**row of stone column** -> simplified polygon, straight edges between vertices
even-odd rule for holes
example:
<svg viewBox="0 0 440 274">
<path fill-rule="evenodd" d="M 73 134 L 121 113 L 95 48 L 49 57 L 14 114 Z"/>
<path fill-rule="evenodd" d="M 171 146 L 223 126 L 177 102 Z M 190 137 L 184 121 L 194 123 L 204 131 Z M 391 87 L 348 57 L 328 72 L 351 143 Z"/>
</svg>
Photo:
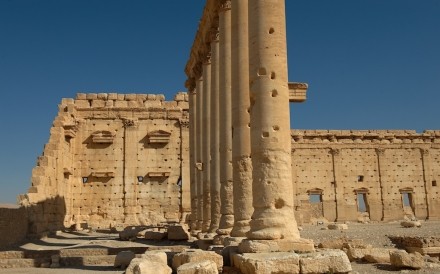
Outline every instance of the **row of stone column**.
<svg viewBox="0 0 440 274">
<path fill-rule="evenodd" d="M 191 230 L 240 237 L 246 237 L 251 240 L 289 240 L 300 239 L 294 215 L 291 170 L 291 156 L 289 94 L 287 71 L 287 56 L 285 14 L 285 0 L 226 0 L 221 2 L 217 10 L 218 20 L 214 19 L 204 41 L 208 50 L 200 50 L 191 64 L 195 64 L 187 72 L 189 77 L 190 113 L 191 209 Z"/>
</svg>

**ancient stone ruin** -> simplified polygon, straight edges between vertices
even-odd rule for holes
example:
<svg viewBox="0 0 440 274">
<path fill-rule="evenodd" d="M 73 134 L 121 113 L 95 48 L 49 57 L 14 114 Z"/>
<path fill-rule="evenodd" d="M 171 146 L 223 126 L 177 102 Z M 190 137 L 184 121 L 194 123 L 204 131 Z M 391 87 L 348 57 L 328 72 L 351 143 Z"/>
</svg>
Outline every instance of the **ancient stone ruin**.
<svg viewBox="0 0 440 274">
<path fill-rule="evenodd" d="M 420 133 L 409 130 L 290 130 L 289 102 L 302 102 L 306 100 L 308 84 L 288 81 L 284 0 L 207 0 L 186 68 L 188 92 L 178 92 L 173 101 L 165 101 L 164 96 L 151 94 L 79 93 L 75 99 L 63 99 L 51 130 L 50 138 L 32 173 L 32 185 L 27 193 L 18 197 L 23 208 L 0 211 L 5 217 L 0 227 L 1 235 L 12 229 L 8 223 L 20 214 L 19 233 L 0 242 L 6 244 L 21 240 L 27 235 L 40 237 L 64 229 L 79 231 L 86 229 L 119 231 L 120 240 L 136 240 L 140 235 L 147 240 L 196 240 L 198 248 L 212 251 L 185 250 L 167 262 L 166 257 L 144 261 L 134 254 L 127 251 L 114 259 L 134 273 L 144 273 L 141 269 L 162 269 L 164 273 L 171 273 L 171 266 L 179 273 L 199 273 L 196 269 L 205 269 L 209 273 L 217 273 L 222 270 L 224 260 L 244 273 L 345 273 L 350 271 L 355 252 L 384 255 L 386 263 L 394 260 L 398 266 L 407 254 L 361 247 L 362 251 L 340 245 L 340 250 L 316 250 L 313 241 L 301 237 L 297 224 L 335 222 L 331 229 L 348 230 L 347 221 L 376 222 L 407 219 L 440 220 L 440 197 L 437 183 L 440 179 L 440 131 L 430 130 Z M 69 260 L 57 256 L 51 263 L 58 266 Z M 424 264 L 420 254 L 413 257 Z"/>
</svg>

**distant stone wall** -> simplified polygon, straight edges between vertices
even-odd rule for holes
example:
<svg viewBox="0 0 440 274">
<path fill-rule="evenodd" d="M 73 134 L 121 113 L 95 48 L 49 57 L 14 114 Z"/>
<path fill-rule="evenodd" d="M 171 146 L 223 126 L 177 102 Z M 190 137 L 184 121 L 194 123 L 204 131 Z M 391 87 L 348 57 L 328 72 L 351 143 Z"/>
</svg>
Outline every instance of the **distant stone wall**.
<svg viewBox="0 0 440 274">
<path fill-rule="evenodd" d="M 187 149 L 188 129 L 188 98 L 186 93 L 178 93 L 173 101 L 165 101 L 164 95 L 98 93 L 100 94 L 78 94 L 75 99 L 63 99 L 52 127 L 50 137 L 38 162 L 32 173 L 32 185 L 27 194 L 21 196 L 21 203 L 31 209 L 31 232 L 40 235 L 46 231 L 51 231 L 74 225 L 87 225 L 96 228 L 107 228 L 117 225 L 126 225 L 153 224 L 159 222 L 178 222 L 182 214 L 190 211 L 189 182 L 187 171 L 189 154 Z"/>
<path fill-rule="evenodd" d="M 292 170 L 297 216 L 300 222 L 307 222 L 316 218 L 323 217 L 330 221 L 339 221 L 371 219 L 373 221 L 387 221 L 401 219 L 405 216 L 414 216 L 420 219 L 440 219 L 440 131 L 426 131 L 420 134 L 409 130 L 367 130 L 363 131 L 347 130 L 292 130 Z"/>
<path fill-rule="evenodd" d="M 27 213 L 25 208 L 21 207 L 22 208 L 0 208 L 0 248 L 5 248 L 9 246 L 20 242 L 24 240 L 27 234 L 28 226 L 28 222 Z"/>
</svg>

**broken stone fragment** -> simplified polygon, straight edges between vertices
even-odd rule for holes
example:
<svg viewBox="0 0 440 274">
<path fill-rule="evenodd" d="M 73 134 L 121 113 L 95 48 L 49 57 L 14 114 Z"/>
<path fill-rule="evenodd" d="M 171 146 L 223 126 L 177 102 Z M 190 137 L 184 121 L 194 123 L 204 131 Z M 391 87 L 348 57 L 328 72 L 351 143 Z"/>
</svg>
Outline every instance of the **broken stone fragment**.
<svg viewBox="0 0 440 274">
<path fill-rule="evenodd" d="M 424 257 L 419 253 L 414 253 L 408 254 L 406 251 L 402 250 L 397 250 L 399 251 L 394 251 L 390 253 L 390 259 L 391 265 L 400 268 L 422 269 L 425 265 Z"/>
</svg>

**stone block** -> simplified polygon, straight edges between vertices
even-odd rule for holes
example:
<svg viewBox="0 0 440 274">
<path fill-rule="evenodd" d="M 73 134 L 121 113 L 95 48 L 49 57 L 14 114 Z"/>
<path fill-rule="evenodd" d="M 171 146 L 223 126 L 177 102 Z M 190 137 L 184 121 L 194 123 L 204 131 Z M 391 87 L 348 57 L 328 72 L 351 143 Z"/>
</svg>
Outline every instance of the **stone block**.
<svg viewBox="0 0 440 274">
<path fill-rule="evenodd" d="M 96 93 L 90 93 L 86 94 L 86 99 L 89 100 L 94 100 L 98 99 L 98 97 Z"/>
<path fill-rule="evenodd" d="M 146 231 L 144 237 L 148 240 L 158 240 L 156 241 L 162 240 L 166 238 L 167 238 L 168 233 L 164 231 Z"/>
<path fill-rule="evenodd" d="M 118 94 L 116 93 L 109 93 L 107 99 L 108 100 L 117 100 L 118 98 Z"/>
<path fill-rule="evenodd" d="M 365 261 L 371 263 L 379 263 L 381 264 L 390 263 L 390 252 L 394 250 L 378 248 L 372 248 L 370 253 L 366 254 L 365 255 L 363 259 Z"/>
<path fill-rule="evenodd" d="M 174 101 L 178 101 L 177 102 L 181 101 L 185 101 L 185 93 L 181 92 L 179 92 L 175 95 L 174 100 Z"/>
<path fill-rule="evenodd" d="M 137 94 L 126 94 L 125 96 L 125 100 L 130 101 L 136 101 L 137 99 Z"/>
<path fill-rule="evenodd" d="M 156 100 L 156 94 L 147 94 L 147 100 L 152 101 Z"/>
<path fill-rule="evenodd" d="M 114 107 L 121 108 L 127 108 L 128 106 L 128 102 L 126 101 L 118 101 L 120 100 L 116 101 L 115 100 Z"/>
<path fill-rule="evenodd" d="M 87 98 L 87 94 L 83 93 L 77 93 L 75 99 L 78 100 L 86 100 Z"/>
<path fill-rule="evenodd" d="M 105 101 L 103 100 L 92 100 L 92 104 L 91 107 L 94 108 L 101 108 L 105 107 Z"/>
<path fill-rule="evenodd" d="M 138 108 L 143 107 L 143 102 L 137 101 L 128 101 L 128 107 L 131 108 Z"/>
<path fill-rule="evenodd" d="M 177 268 L 177 273 L 180 274 L 215 274 L 219 273 L 217 267 L 217 265 L 212 261 L 200 261 L 202 262 L 187 263 L 182 265 Z"/>
<path fill-rule="evenodd" d="M 257 253 L 237 254 L 233 255 L 233 266 L 239 269 L 244 274 L 261 274 L 284 273 L 300 273 L 299 259 L 299 255 L 291 252 L 273 252 L 271 253 Z"/>
<path fill-rule="evenodd" d="M 145 258 L 135 258 L 133 259 L 132 259 L 128 267 L 126 268 L 125 273 L 126 274 L 134 274 L 134 268 L 141 263 L 144 259 Z"/>
<path fill-rule="evenodd" d="M 302 274 L 321 273 L 348 273 L 352 271 L 352 268 L 349 260 L 347 256 L 343 251 L 339 250 L 326 250 L 318 252 L 300 255 L 299 263 Z"/>
<path fill-rule="evenodd" d="M 348 225 L 346 224 L 329 224 L 328 227 L 329 230 L 346 230 L 348 229 Z"/>
<path fill-rule="evenodd" d="M 76 107 L 81 108 L 90 108 L 90 104 L 88 100 L 75 100 L 75 102 L 74 103 Z"/>
<path fill-rule="evenodd" d="M 164 251 L 158 250 L 148 250 L 143 254 L 141 256 L 142 258 L 146 258 L 152 260 L 154 259 L 155 260 L 164 264 L 166 264 L 168 263 L 168 259 L 167 255 Z"/>
<path fill-rule="evenodd" d="M 107 100 L 108 98 L 108 94 L 106 93 L 98 93 L 97 97 L 99 98 L 97 99 L 103 100 Z"/>
<path fill-rule="evenodd" d="M 199 239 L 196 241 L 196 245 L 202 250 L 208 250 L 211 245 L 213 245 L 213 238 L 202 238 L 204 239 Z"/>
<path fill-rule="evenodd" d="M 185 224 L 181 225 L 173 225 L 168 227 L 168 239 L 171 240 L 188 240 L 190 237 L 189 231 L 188 233 L 189 227 Z"/>
<path fill-rule="evenodd" d="M 177 105 L 177 107 L 178 107 L 185 110 L 189 109 L 189 103 L 184 101 L 179 101 Z"/>
<path fill-rule="evenodd" d="M 417 227 L 421 227 L 422 225 L 420 221 L 403 221 L 400 223 L 402 227 L 408 228 Z"/>
<path fill-rule="evenodd" d="M 115 267 L 120 267 L 121 269 L 125 269 L 129 266 L 131 262 L 135 257 L 135 256 L 134 252 L 130 251 L 122 251 L 118 253 L 115 259 L 114 266 Z"/>
<path fill-rule="evenodd" d="M 176 270 L 182 265 L 188 263 L 193 263 L 205 261 L 210 261 L 214 262 L 217 266 L 217 270 L 221 271 L 223 266 L 223 257 L 220 255 L 212 251 L 192 250 L 185 250 L 184 252 L 177 254 L 173 257 L 172 264 L 173 269 Z"/>
<path fill-rule="evenodd" d="M 394 251 L 390 253 L 390 261 L 393 266 L 400 268 L 420 269 L 424 267 L 425 265 L 424 257 L 422 255 L 418 253 L 414 253 L 408 254 L 407 252 L 402 250 L 397 250 L 399 251 Z"/>
<path fill-rule="evenodd" d="M 134 266 L 133 273 L 136 274 L 153 274 L 151 273 L 158 274 L 170 274 L 172 273 L 172 269 L 167 265 L 157 261 L 153 259 L 154 260 L 147 259 L 143 259 L 141 262 Z"/>
<path fill-rule="evenodd" d="M 292 251 L 296 252 L 301 253 L 313 252 L 315 250 L 313 241 L 306 239 L 284 240 L 254 240 L 244 239 L 239 245 L 239 249 L 240 253 L 254 253 L 277 252 L 292 252 Z"/>
</svg>

